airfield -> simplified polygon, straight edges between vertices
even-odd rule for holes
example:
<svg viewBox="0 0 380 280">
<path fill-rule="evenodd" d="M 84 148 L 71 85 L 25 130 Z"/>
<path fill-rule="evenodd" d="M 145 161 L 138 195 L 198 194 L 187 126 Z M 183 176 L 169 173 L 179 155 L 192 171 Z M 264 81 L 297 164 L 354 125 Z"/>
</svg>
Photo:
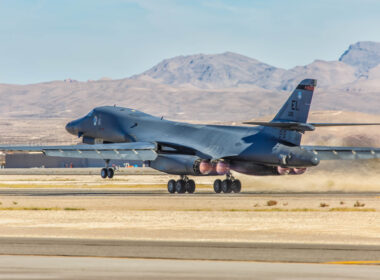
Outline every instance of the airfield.
<svg viewBox="0 0 380 280">
<path fill-rule="evenodd" d="M 268 279 L 286 279 L 300 277 L 307 279 L 326 278 L 377 279 L 380 271 L 380 175 L 372 172 L 377 168 L 376 164 L 364 167 L 365 171 L 346 173 L 343 168 L 330 171 L 328 163 L 302 176 L 254 177 L 239 175 L 243 183 L 242 194 L 215 194 L 212 189 L 213 177 L 196 178 L 198 184 L 195 194 L 168 194 L 166 188 L 168 176 L 147 168 L 122 168 L 111 181 L 99 179 L 98 169 L 1 169 L 0 174 L 0 275 L 23 279 L 29 276 L 69 278 L 74 275 L 78 279 L 101 279 L 104 271 L 111 272 L 116 280 L 127 276 L 133 279 L 192 279 L 196 277 L 204 279 L 230 279 L 234 277 L 247 280 L 253 275 Z M 276 275 L 270 273 L 276 269 Z"/>
</svg>

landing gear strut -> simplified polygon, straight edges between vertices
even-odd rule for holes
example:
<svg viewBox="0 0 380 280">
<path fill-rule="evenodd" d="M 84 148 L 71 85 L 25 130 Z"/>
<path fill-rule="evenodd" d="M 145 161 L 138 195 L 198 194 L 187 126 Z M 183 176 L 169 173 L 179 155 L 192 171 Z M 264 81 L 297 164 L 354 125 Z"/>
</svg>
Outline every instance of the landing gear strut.
<svg viewBox="0 0 380 280">
<path fill-rule="evenodd" d="M 240 193 L 241 189 L 241 184 L 240 180 L 234 178 L 231 174 L 232 173 L 228 173 L 226 174 L 227 178 L 226 179 L 222 181 L 223 180 L 218 179 L 214 181 L 214 189 L 215 193 L 221 193 L 221 192 L 225 193 L 229 193 L 233 192 L 236 193 Z"/>
<path fill-rule="evenodd" d="M 113 179 L 114 173 L 114 169 L 109 167 L 108 168 L 109 162 L 109 160 L 106 160 L 106 167 L 101 169 L 101 177 L 104 179 L 108 178 L 107 177 L 111 179 L 112 177 Z"/>
<path fill-rule="evenodd" d="M 174 179 L 168 181 L 168 185 L 167 185 L 169 194 L 170 193 L 176 193 L 176 192 L 180 194 L 186 193 L 194 193 L 196 188 L 196 186 L 194 180 L 190 179 L 185 175 L 181 175 L 181 179 L 177 180 L 178 181 L 172 180 Z"/>
</svg>

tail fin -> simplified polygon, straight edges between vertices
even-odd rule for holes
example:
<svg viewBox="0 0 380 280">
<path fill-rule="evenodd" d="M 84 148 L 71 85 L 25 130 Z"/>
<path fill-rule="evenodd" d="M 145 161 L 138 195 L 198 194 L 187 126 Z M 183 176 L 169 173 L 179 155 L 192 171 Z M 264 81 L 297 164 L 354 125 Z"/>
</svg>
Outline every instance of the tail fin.
<svg viewBox="0 0 380 280">
<path fill-rule="evenodd" d="M 289 98 L 271 122 L 289 122 L 306 123 L 308 117 L 312 99 L 313 93 L 317 83 L 317 80 L 313 79 L 305 79 L 298 85 Z M 272 133 L 281 141 L 294 145 L 300 145 L 302 135 L 299 131 L 286 129 L 276 129 L 270 128 Z"/>
<path fill-rule="evenodd" d="M 273 122 L 281 122 L 281 121 L 306 123 L 308 116 L 312 99 L 314 89 L 318 81 L 314 79 L 305 79 L 298 85 L 291 95 L 287 101 L 280 110 L 272 121 Z"/>
</svg>

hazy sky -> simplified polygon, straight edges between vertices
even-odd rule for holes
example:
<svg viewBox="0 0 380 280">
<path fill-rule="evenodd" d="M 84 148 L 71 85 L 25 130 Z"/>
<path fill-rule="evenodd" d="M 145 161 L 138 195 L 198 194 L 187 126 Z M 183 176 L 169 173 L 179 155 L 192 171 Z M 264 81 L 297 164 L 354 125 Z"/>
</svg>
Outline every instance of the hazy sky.
<svg viewBox="0 0 380 280">
<path fill-rule="evenodd" d="M 380 1 L 376 0 L 240 0 L 221 1 L 203 0 L 140 0 L 0 0 L 0 83 L 32 83 L 69 78 L 84 80 L 104 77 L 119 78 L 127 77 L 144 71 L 165 58 L 181 55 L 200 53 L 218 53 L 230 51 L 249 56 L 278 67 L 289 68 L 310 63 L 315 59 L 336 60 L 350 44 L 361 40 L 380 41 Z"/>
</svg>

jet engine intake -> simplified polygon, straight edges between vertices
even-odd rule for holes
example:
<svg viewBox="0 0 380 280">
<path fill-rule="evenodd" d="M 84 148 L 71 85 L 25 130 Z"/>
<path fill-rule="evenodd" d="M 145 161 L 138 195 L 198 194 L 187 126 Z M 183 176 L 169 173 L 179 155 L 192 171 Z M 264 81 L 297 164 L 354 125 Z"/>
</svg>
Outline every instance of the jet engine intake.
<svg viewBox="0 0 380 280">
<path fill-rule="evenodd" d="M 315 154 L 309 151 L 302 150 L 298 149 L 300 150 L 294 150 L 286 154 L 283 153 L 279 154 L 278 158 L 279 160 L 278 164 L 283 167 L 290 168 L 302 168 L 307 167 L 316 166 L 319 164 L 320 160 Z"/>
</svg>

